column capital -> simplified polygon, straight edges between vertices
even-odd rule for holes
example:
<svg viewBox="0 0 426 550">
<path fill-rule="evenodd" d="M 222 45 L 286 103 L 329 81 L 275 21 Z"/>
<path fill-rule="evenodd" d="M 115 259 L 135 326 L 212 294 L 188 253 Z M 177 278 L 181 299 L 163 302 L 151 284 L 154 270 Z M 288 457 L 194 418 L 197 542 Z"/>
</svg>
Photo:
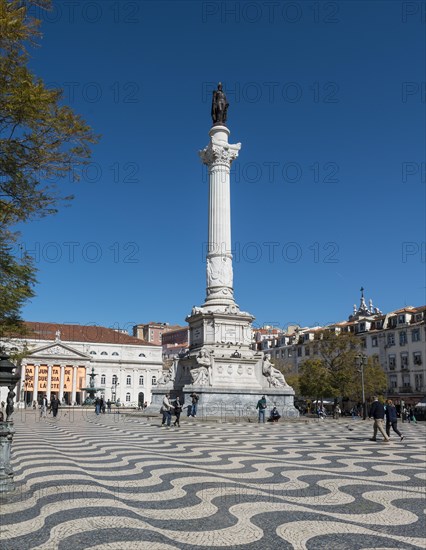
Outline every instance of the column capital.
<svg viewBox="0 0 426 550">
<path fill-rule="evenodd" d="M 212 138 L 211 142 L 204 149 L 199 152 L 200 157 L 203 163 L 209 166 L 219 165 L 223 165 L 230 167 L 231 163 L 237 158 L 241 145 L 240 143 L 236 144 L 229 144 L 223 140 L 216 140 Z"/>
</svg>

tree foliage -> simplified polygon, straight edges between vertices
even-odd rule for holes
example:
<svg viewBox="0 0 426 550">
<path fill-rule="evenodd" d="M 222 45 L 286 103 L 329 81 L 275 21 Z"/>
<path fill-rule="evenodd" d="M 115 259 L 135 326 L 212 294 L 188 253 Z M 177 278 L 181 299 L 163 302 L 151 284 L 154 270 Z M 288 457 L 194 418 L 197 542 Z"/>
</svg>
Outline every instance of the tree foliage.
<svg viewBox="0 0 426 550">
<path fill-rule="evenodd" d="M 1 251 L 4 255 L 0 267 L 0 324 L 6 325 L 19 320 L 19 311 L 25 300 L 32 296 L 35 270 L 28 257 L 21 257 L 13 247 L 16 236 L 11 229 L 16 223 L 27 222 L 57 212 L 59 204 L 72 198 L 63 194 L 58 184 L 65 175 L 71 173 L 74 180 L 79 178 L 79 169 L 90 159 L 90 146 L 98 140 L 88 125 L 67 106 L 62 104 L 62 91 L 48 89 L 40 78 L 33 74 L 28 66 L 29 57 L 28 49 L 37 45 L 39 36 L 39 21 L 29 15 L 28 8 L 32 3 L 48 9 L 51 0 L 0 0 L 0 235 Z"/>
<path fill-rule="evenodd" d="M 316 357 L 303 362 L 300 369 L 300 383 L 301 393 L 306 397 L 316 398 L 336 396 L 348 397 L 352 394 L 356 376 L 356 358 L 360 351 L 360 341 L 352 334 L 336 334 L 330 331 L 324 331 L 321 335 L 321 339 L 317 341 L 318 353 Z"/>
<path fill-rule="evenodd" d="M 294 390 L 296 395 L 300 395 L 299 379 L 299 375 L 294 372 L 293 364 L 292 363 L 276 357 L 272 359 L 272 364 L 273 362 L 275 368 L 282 372 L 284 376 L 286 381 Z"/>
<path fill-rule="evenodd" d="M 303 362 L 300 368 L 300 389 L 303 396 L 315 399 L 326 397 L 341 397 L 360 402 L 362 401 L 362 381 L 361 364 L 362 350 L 360 341 L 354 334 L 336 334 L 330 331 L 324 331 L 318 343 L 318 356 Z M 369 357 L 363 368 L 365 397 L 368 401 L 373 395 L 382 393 L 386 390 L 387 382 L 386 376 L 377 358 Z"/>
<path fill-rule="evenodd" d="M 23 327 L 20 318 L 20 310 L 25 301 L 34 296 L 33 286 L 35 279 L 34 270 L 29 256 L 23 255 L 20 260 L 16 260 L 13 256 L 11 248 L 7 241 L 0 232 L 0 272 L 1 276 L 0 287 L 0 338 L 4 338 L 8 335 L 23 333 Z"/>
<path fill-rule="evenodd" d="M 317 358 L 318 359 L 310 359 L 303 362 L 300 367 L 300 373 L 299 382 L 301 394 L 306 397 L 309 397 L 316 400 L 332 395 L 334 391 L 331 380 L 331 374 L 330 372 L 322 360 Z"/>
</svg>

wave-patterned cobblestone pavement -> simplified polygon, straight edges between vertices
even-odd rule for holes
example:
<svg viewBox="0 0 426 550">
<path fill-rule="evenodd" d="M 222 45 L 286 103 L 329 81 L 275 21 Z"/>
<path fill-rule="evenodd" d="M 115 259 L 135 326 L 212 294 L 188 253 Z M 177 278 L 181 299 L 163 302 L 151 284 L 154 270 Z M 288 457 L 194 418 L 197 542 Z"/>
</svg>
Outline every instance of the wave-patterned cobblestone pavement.
<svg viewBox="0 0 426 550">
<path fill-rule="evenodd" d="M 425 533 L 426 425 L 401 424 L 406 439 L 393 438 L 391 443 L 371 442 L 372 424 L 367 421 L 349 422 L 328 420 L 324 422 L 303 421 L 273 424 L 220 424 L 184 420 L 179 428 L 160 428 L 160 422 L 115 414 L 96 416 L 91 412 L 77 412 L 41 421 L 31 412 L 16 414 L 13 447 L 13 461 L 17 490 L 1 499 L 1 550 L 79 550 L 87 548 L 109 550 L 192 550 L 230 548 L 253 550 L 317 549 L 425 549 Z"/>
</svg>

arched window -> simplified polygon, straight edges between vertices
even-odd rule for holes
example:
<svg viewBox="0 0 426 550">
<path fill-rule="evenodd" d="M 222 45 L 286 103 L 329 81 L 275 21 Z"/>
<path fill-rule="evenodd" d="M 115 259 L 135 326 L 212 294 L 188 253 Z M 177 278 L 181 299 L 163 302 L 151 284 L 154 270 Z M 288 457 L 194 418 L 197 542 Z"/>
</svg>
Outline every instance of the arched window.
<svg viewBox="0 0 426 550">
<path fill-rule="evenodd" d="M 105 351 L 102 351 L 100 355 L 103 356 L 107 355 L 109 354 Z"/>
<path fill-rule="evenodd" d="M 130 402 L 131 398 L 131 394 L 129 393 L 130 392 L 126 393 L 126 402 Z"/>
<path fill-rule="evenodd" d="M 156 385 L 157 384 L 157 380 L 156 376 L 152 376 L 152 385 Z"/>
<path fill-rule="evenodd" d="M 96 355 L 97 354 L 96 351 L 90 351 L 90 355 Z"/>
<path fill-rule="evenodd" d="M 141 353 L 140 352 L 139 357 L 145 357 L 147 356 L 143 353 Z"/>
<path fill-rule="evenodd" d="M 106 376 L 107 375 L 103 374 L 101 376 L 101 382 L 99 382 L 103 385 L 107 384 L 106 383 Z"/>
<path fill-rule="evenodd" d="M 131 385 L 131 375 L 127 375 L 126 379 L 126 383 L 127 385 Z"/>
<path fill-rule="evenodd" d="M 144 379 L 143 375 L 140 375 L 139 378 L 139 385 L 142 386 L 144 385 Z"/>
<path fill-rule="evenodd" d="M 117 356 L 120 354 L 118 352 L 114 352 L 113 351 L 112 356 Z"/>
<path fill-rule="evenodd" d="M 112 377 L 112 383 L 113 385 L 117 384 L 118 379 L 116 374 L 115 373 Z"/>
</svg>

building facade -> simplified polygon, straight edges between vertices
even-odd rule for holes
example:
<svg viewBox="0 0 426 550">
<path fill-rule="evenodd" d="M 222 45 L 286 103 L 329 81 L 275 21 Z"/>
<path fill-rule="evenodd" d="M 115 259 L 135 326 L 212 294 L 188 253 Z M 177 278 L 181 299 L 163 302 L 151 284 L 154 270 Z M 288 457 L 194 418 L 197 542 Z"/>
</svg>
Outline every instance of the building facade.
<svg viewBox="0 0 426 550">
<path fill-rule="evenodd" d="M 162 345 L 163 359 L 167 360 L 171 359 L 177 355 L 181 355 L 185 353 L 189 350 L 189 326 L 175 328 L 162 334 Z"/>
<path fill-rule="evenodd" d="M 133 328 L 133 336 L 152 344 L 158 345 L 162 345 L 163 341 L 163 335 L 171 331 L 184 328 L 178 325 L 170 325 L 169 323 L 161 322 L 150 322 L 148 323 L 135 325 Z"/>
<path fill-rule="evenodd" d="M 409 306 L 385 314 L 373 306 L 371 300 L 367 307 L 362 290 L 360 307 L 354 306 L 354 310 L 347 321 L 321 327 L 308 328 L 292 327 L 292 331 L 282 331 L 265 335 L 265 331 L 255 339 L 257 349 L 270 353 L 271 357 L 290 368 L 293 373 L 297 373 L 301 363 L 318 355 L 318 343 L 324 330 L 331 330 L 338 334 L 351 333 L 360 338 L 362 353 L 368 357 L 375 357 L 382 367 L 387 377 L 387 396 L 414 405 L 426 397 L 426 306 L 413 307 Z"/>
<path fill-rule="evenodd" d="M 64 405 L 79 405 L 84 402 L 89 384 L 89 373 L 94 372 L 97 394 L 113 401 L 120 401 L 123 406 L 137 406 L 140 401 L 150 403 L 152 389 L 162 374 L 162 359 L 161 346 L 156 346 L 117 330 L 96 326 L 69 325 L 49 323 L 27 322 L 28 335 L 24 338 L 12 340 L 9 344 L 9 351 L 13 352 L 26 350 L 25 356 L 21 363 L 21 380 L 15 391 L 17 401 L 28 404 L 39 401 L 46 394 L 48 401 L 54 393 Z M 1 400 L 5 399 L 6 388 L 2 388 Z"/>
</svg>

